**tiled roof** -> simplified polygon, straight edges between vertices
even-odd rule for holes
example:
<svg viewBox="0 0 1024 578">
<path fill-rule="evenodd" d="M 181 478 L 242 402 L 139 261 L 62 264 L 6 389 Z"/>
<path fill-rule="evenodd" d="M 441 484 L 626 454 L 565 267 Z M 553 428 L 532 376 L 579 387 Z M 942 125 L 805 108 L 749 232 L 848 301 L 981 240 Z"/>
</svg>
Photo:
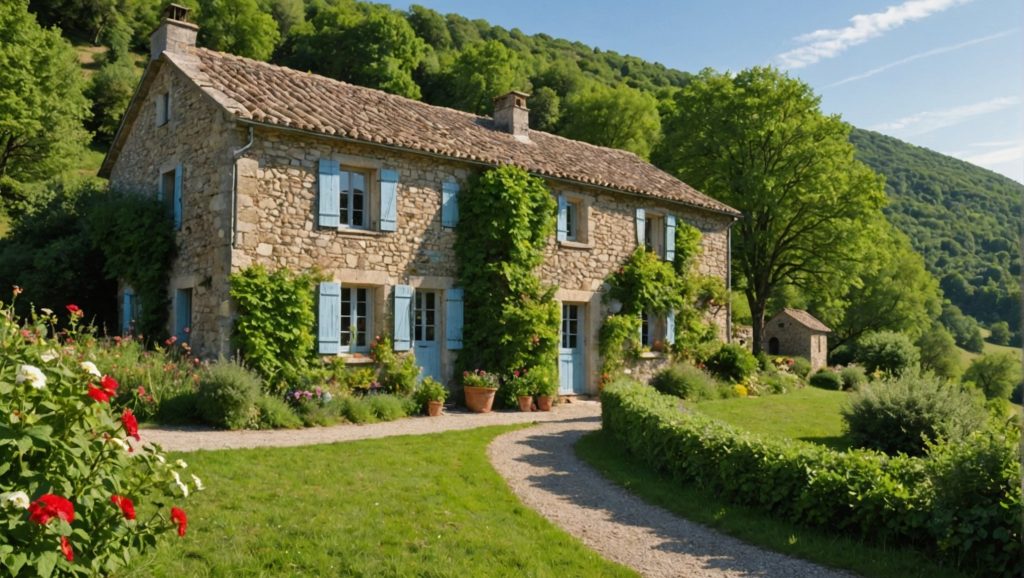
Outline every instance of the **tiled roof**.
<svg viewBox="0 0 1024 578">
<path fill-rule="evenodd" d="M 664 199 L 735 216 L 740 215 L 738 211 L 701 193 L 674 177 L 629 152 L 587 144 L 532 129 L 527 140 L 493 128 L 492 119 L 447 108 L 430 105 L 381 91 L 358 86 L 311 74 L 198 47 L 185 53 L 165 52 L 164 56 L 232 115 L 240 119 L 482 163 L 490 165 L 513 164 L 540 175 Z"/>
<path fill-rule="evenodd" d="M 821 332 L 830 333 L 832 330 L 819 320 L 806 311 L 802 310 L 788 308 L 784 308 L 778 315 L 786 314 L 797 322 L 811 330 Z"/>
</svg>

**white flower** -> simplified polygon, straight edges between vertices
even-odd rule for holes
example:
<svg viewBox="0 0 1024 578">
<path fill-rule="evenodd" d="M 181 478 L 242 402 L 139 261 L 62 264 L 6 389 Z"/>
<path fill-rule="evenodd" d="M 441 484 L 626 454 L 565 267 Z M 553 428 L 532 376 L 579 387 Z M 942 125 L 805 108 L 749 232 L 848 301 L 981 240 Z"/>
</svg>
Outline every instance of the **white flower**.
<svg viewBox="0 0 1024 578">
<path fill-rule="evenodd" d="M 175 463 L 179 468 L 184 469 L 188 468 L 188 465 L 184 460 L 178 459 Z"/>
<path fill-rule="evenodd" d="M 182 482 L 180 478 L 179 473 L 175 471 L 171 471 L 175 482 L 186 498 L 187 498 L 189 494 L 189 490 L 187 485 Z"/>
<path fill-rule="evenodd" d="M 53 310 L 48 308 L 40 308 L 40 311 L 48 315 L 53 315 Z"/>
<path fill-rule="evenodd" d="M 13 506 L 22 509 L 27 509 L 30 504 L 29 496 L 23 491 L 14 491 L 0 494 L 0 502 L 5 507 Z"/>
<path fill-rule="evenodd" d="M 86 372 L 98 378 L 102 378 L 102 375 L 95 364 L 90 361 L 84 361 L 80 363 L 81 369 Z"/>
<path fill-rule="evenodd" d="M 19 368 L 16 378 L 16 383 L 27 382 L 35 389 L 43 389 L 46 385 L 46 378 L 42 371 L 36 367 L 22 364 Z"/>
<path fill-rule="evenodd" d="M 154 457 L 162 464 L 166 464 L 166 461 L 163 455 L 159 454 L 154 454 Z"/>
<path fill-rule="evenodd" d="M 120 438 L 114 437 L 110 437 L 107 441 L 115 444 L 122 448 L 125 451 L 130 452 L 131 448 L 129 444 L 126 440 Z"/>
<path fill-rule="evenodd" d="M 56 350 L 50 349 L 39 356 L 43 361 L 48 363 L 58 358 L 59 354 Z"/>
<path fill-rule="evenodd" d="M 200 478 L 194 474 L 191 474 L 194 484 L 198 492 L 199 491 L 203 491 L 205 488 Z"/>
</svg>

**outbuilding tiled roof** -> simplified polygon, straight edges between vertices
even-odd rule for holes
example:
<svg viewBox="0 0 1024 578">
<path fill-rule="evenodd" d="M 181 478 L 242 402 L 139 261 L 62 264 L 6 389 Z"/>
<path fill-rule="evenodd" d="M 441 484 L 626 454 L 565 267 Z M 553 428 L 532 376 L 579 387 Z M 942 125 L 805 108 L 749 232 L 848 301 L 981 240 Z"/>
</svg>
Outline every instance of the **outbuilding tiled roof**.
<svg viewBox="0 0 1024 578">
<path fill-rule="evenodd" d="M 821 332 L 830 333 L 831 329 L 808 312 L 804 310 L 793 309 L 789 308 L 785 308 L 777 316 L 785 314 L 810 330 Z"/>
<path fill-rule="evenodd" d="M 664 199 L 739 217 L 738 211 L 705 195 L 632 153 L 593 145 L 534 130 L 524 139 L 494 128 L 492 119 L 442 107 L 430 105 L 395 95 L 245 58 L 196 47 L 186 52 L 164 52 L 163 56 L 231 114 L 239 119 L 492 165 L 513 164 L 540 175 Z"/>
</svg>

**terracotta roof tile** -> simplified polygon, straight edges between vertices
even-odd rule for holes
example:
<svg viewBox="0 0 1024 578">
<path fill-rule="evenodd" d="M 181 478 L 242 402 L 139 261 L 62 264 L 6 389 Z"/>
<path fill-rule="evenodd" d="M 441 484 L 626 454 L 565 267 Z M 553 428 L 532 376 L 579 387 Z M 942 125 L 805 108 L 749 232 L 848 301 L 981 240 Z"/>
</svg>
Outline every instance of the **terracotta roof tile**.
<svg viewBox="0 0 1024 578">
<path fill-rule="evenodd" d="M 649 196 L 736 216 L 738 211 L 703 194 L 630 152 L 592 145 L 532 129 L 526 141 L 494 128 L 491 119 L 451 109 L 427 104 L 387 93 L 228 54 L 198 48 L 185 53 L 164 52 L 164 56 L 224 108 L 238 118 L 274 125 L 495 165 L 514 164 L 537 174 Z"/>
<path fill-rule="evenodd" d="M 808 312 L 804 310 L 793 309 L 789 308 L 784 308 L 776 317 L 780 315 L 786 314 L 797 322 L 811 330 L 830 333 L 831 329 Z"/>
</svg>

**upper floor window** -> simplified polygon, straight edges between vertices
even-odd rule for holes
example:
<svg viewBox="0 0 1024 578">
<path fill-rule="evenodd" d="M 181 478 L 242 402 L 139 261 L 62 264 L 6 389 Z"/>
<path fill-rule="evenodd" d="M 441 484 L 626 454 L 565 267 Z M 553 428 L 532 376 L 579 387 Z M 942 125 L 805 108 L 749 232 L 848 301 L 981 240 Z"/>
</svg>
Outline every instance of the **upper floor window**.
<svg viewBox="0 0 1024 578">
<path fill-rule="evenodd" d="M 179 164 L 173 169 L 162 173 L 159 182 L 159 196 L 166 208 L 168 216 L 172 219 L 175 230 L 180 230 L 182 225 L 183 213 L 182 180 L 183 165 Z"/>
<path fill-rule="evenodd" d="M 396 231 L 398 224 L 398 171 L 386 168 L 376 169 L 353 166 L 341 166 L 339 161 L 331 159 L 320 159 L 318 171 L 318 195 L 316 219 L 319 226 L 323 228 L 369 230 L 375 227 L 381 231 Z"/>
<path fill-rule="evenodd" d="M 677 219 L 673 214 L 648 213 L 644 208 L 636 208 L 636 230 L 638 246 L 643 246 L 663 259 L 669 261 L 673 261 L 675 257 L 675 239 L 677 228 Z"/>
<path fill-rule="evenodd" d="M 168 90 L 157 95 L 156 100 L 156 126 L 162 126 L 167 124 L 170 118 L 170 94 Z"/>
<path fill-rule="evenodd" d="M 341 225 L 359 229 L 365 229 L 369 227 L 369 196 L 368 183 L 370 183 L 370 173 L 366 171 L 342 168 L 341 172 L 340 211 L 340 219 Z"/>
<path fill-rule="evenodd" d="M 563 241 L 585 243 L 589 242 L 587 217 L 589 208 L 583 198 L 564 195 L 559 195 L 558 200 L 557 239 Z"/>
</svg>

